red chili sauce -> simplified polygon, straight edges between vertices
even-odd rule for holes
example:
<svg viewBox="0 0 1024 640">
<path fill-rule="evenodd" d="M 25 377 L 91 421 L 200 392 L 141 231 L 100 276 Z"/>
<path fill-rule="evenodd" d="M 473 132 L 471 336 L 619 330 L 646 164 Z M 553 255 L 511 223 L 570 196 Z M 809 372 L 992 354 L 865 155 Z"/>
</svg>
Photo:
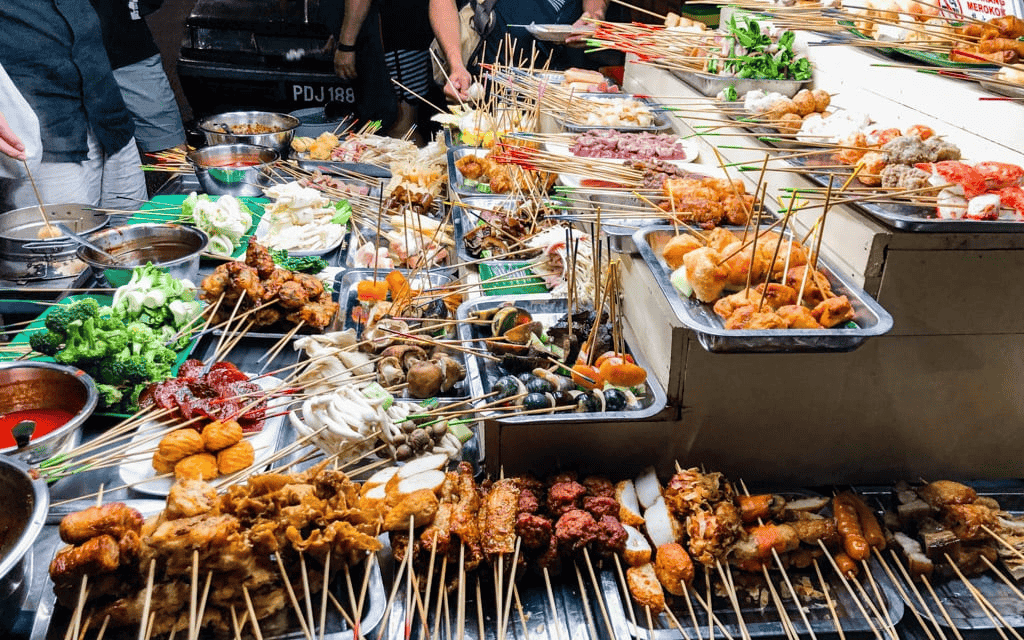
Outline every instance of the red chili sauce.
<svg viewBox="0 0 1024 640">
<path fill-rule="evenodd" d="M 210 161 L 206 163 L 206 167 L 217 168 L 242 168 L 255 166 L 261 163 L 258 159 L 240 158 L 221 161 Z"/>
<path fill-rule="evenodd" d="M 13 412 L 0 416 L 0 449 L 17 446 L 11 431 L 19 422 L 26 420 L 33 420 L 36 425 L 32 438 L 34 440 L 48 434 L 67 423 L 74 417 L 73 413 L 59 409 L 27 409 Z"/>
</svg>

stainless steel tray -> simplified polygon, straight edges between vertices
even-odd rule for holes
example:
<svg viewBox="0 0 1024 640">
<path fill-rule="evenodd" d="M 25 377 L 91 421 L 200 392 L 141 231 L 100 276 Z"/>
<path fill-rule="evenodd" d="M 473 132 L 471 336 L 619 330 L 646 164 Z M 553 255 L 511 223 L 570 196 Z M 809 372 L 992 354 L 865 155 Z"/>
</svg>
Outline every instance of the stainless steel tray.
<svg viewBox="0 0 1024 640">
<path fill-rule="evenodd" d="M 330 173 L 334 175 L 344 176 L 349 173 L 357 173 L 372 178 L 390 179 L 392 175 L 389 168 L 366 163 L 351 163 L 334 161 L 314 160 L 306 158 L 299 154 L 293 156 L 300 168 L 309 171 L 320 170 L 324 173 Z"/>
<path fill-rule="evenodd" d="M 723 321 L 712 311 L 712 305 L 699 302 L 691 298 L 683 298 L 670 283 L 671 271 L 654 248 L 662 246 L 676 232 L 670 227 L 651 226 L 640 230 L 634 236 L 634 240 L 679 321 L 695 332 L 702 346 L 710 352 L 765 353 L 828 352 L 853 351 L 869 337 L 881 335 L 889 331 L 893 325 L 892 317 L 869 295 L 830 267 L 824 259 L 819 259 L 818 268 L 826 274 L 836 295 L 847 295 L 856 314 L 856 328 L 751 330 L 725 330 Z"/>
<path fill-rule="evenodd" d="M 353 329 L 361 336 L 363 327 L 362 323 L 356 323 L 352 316 L 352 312 L 358 305 L 357 285 L 361 281 L 373 279 L 373 269 L 352 269 L 339 274 L 336 279 L 334 289 L 335 300 L 341 305 L 339 316 L 330 331 Z M 470 372 L 464 353 L 455 351 L 450 356 L 466 365 L 466 377 L 460 381 L 447 393 L 437 397 L 451 399 L 465 399 L 471 396 Z M 443 272 L 435 270 L 433 271 L 419 272 L 416 277 L 426 277 L 433 288 L 452 283 L 452 276 Z M 402 394 L 394 396 L 396 400 L 422 401 L 424 399 L 412 398 L 404 389 Z M 382 280 L 388 273 L 384 271 L 378 271 L 378 279 Z M 407 275 L 407 271 L 401 270 Z"/>
<path fill-rule="evenodd" d="M 651 418 L 659 413 L 667 404 L 665 393 L 653 375 L 649 374 L 645 384 L 647 391 L 643 397 L 637 397 L 642 407 L 638 410 L 595 413 L 575 413 L 567 412 L 521 416 L 514 415 L 495 417 L 496 422 L 507 424 L 524 423 L 541 423 L 552 424 L 572 422 L 611 421 L 623 420 L 636 421 Z M 548 295 L 538 294 L 526 296 L 490 296 L 467 301 L 458 308 L 457 317 L 461 320 L 469 318 L 471 312 L 497 307 L 510 302 L 530 312 L 533 318 L 549 326 L 565 315 L 568 309 L 568 302 L 565 298 L 553 299 Z M 473 388 L 473 397 L 479 397 L 489 393 L 494 382 L 506 373 L 495 362 L 467 355 L 468 377 Z M 459 323 L 459 336 L 465 342 L 476 338 L 489 337 L 489 332 L 480 329 L 480 324 Z M 641 353 L 630 351 L 627 344 L 627 349 L 634 357 L 638 365 L 650 371 Z"/>
<path fill-rule="evenodd" d="M 566 131 L 572 133 L 578 133 L 589 130 L 613 129 L 618 131 L 629 132 L 647 131 L 652 132 L 662 132 L 672 130 L 673 126 L 665 112 L 664 107 L 649 99 L 623 93 L 581 93 L 573 94 L 576 98 L 605 100 L 616 99 L 634 99 L 645 104 L 652 110 L 653 120 L 652 125 L 646 127 L 621 125 L 615 126 L 602 126 L 588 125 L 572 122 L 554 115 L 554 121 Z"/>
<path fill-rule="evenodd" d="M 788 97 L 792 97 L 811 80 L 775 80 L 751 79 L 717 75 L 699 71 L 671 69 L 672 74 L 705 96 L 712 97 L 716 96 L 730 86 L 734 87 L 738 95 L 742 96 L 750 91 L 759 89 L 768 92 L 776 92 Z"/>
<path fill-rule="evenodd" d="M 355 265 L 355 256 L 361 245 L 371 241 L 375 246 L 379 246 L 376 228 L 370 228 L 361 225 L 355 232 L 350 232 L 344 252 L 340 258 L 340 264 L 348 270 L 360 268 Z M 444 259 L 440 265 L 431 268 L 430 270 L 439 270 L 449 272 L 456 270 L 458 265 L 454 257 L 457 253 L 455 248 L 448 249 L 448 257 Z M 452 221 L 453 231 L 452 236 L 457 246 L 459 243 L 457 225 Z M 384 233 L 391 231 L 393 227 L 388 223 L 382 222 L 380 230 Z M 390 246 L 386 238 L 384 247 Z M 382 270 L 385 275 L 391 270 Z M 405 272 L 406 268 L 403 267 L 399 269 Z"/>
<path fill-rule="evenodd" d="M 466 156 L 475 155 L 482 157 L 487 155 L 491 150 L 485 148 L 468 146 L 459 146 L 457 147 L 449 147 L 447 154 L 448 158 L 448 180 L 449 190 L 452 191 L 462 197 L 479 197 L 502 196 L 506 194 L 496 194 L 489 192 L 480 191 L 466 186 L 464 178 L 455 165 L 456 160 Z"/>
<path fill-rule="evenodd" d="M 452 220 L 455 225 L 458 236 L 456 240 L 458 256 L 461 262 L 471 262 L 478 259 L 469 254 L 466 248 L 464 240 L 465 235 L 476 227 L 479 218 L 474 208 L 499 209 L 508 204 L 513 203 L 516 207 L 523 200 L 511 194 L 506 195 L 499 195 L 463 198 L 453 206 Z M 507 260 L 522 261 L 523 258 L 514 257 L 508 258 L 501 256 L 496 256 L 489 259 L 489 261 L 500 261 Z"/>
<path fill-rule="evenodd" d="M 603 581 L 610 616 L 624 619 L 630 637 L 652 640 L 666 640 L 683 637 L 679 630 L 671 626 L 667 615 L 661 614 L 655 619 L 655 629 L 648 629 L 645 610 L 634 603 L 629 594 L 623 594 L 616 577 L 612 576 Z M 877 619 L 868 622 L 834 571 L 825 560 L 821 568 L 844 633 L 864 637 L 880 624 Z M 745 627 L 751 637 L 787 637 L 780 614 L 772 600 L 764 607 L 740 596 L 740 609 Z M 896 626 L 902 618 L 906 607 L 876 559 L 871 559 L 871 570 L 886 606 L 885 616 Z M 824 598 L 815 601 L 802 600 L 803 610 L 814 633 L 836 637 L 836 626 L 826 602 Z M 697 601 L 691 604 L 700 630 L 695 629 L 687 607 L 679 602 L 682 598 L 675 598 L 674 614 L 690 638 L 697 637 L 708 632 L 708 617 L 704 608 Z M 734 638 L 742 637 L 739 619 L 727 598 L 716 596 L 712 598 L 712 611 Z M 808 632 L 792 599 L 784 599 L 784 608 L 797 633 L 802 636 Z M 794 582 L 807 575 L 817 591 L 821 589 L 814 571 L 799 571 L 791 568 L 787 571 Z M 872 595 L 872 604 L 877 608 L 878 603 L 867 577 L 862 573 L 858 579 L 866 593 Z M 770 574 L 777 590 L 785 585 L 777 571 L 772 570 Z M 695 585 L 700 585 L 700 597 L 704 598 L 703 582 L 695 579 Z M 721 631 L 716 624 L 716 635 Z"/>
<path fill-rule="evenodd" d="M 960 579 L 955 576 L 947 579 L 932 578 L 931 583 L 938 599 L 938 604 L 923 587 L 917 585 L 931 615 L 942 626 L 948 629 L 949 624 L 943 615 L 943 608 L 957 630 L 968 632 L 991 631 L 1002 626 L 995 616 L 990 617 L 969 591 Z M 1009 625 L 1019 629 L 1024 628 L 1024 601 L 1003 582 L 987 571 L 982 574 L 969 577 L 968 581 L 996 608 Z M 1014 490 L 1005 486 L 1005 482 L 988 486 L 984 483 L 967 482 L 979 495 L 996 499 L 1004 510 L 1017 515 L 1024 513 L 1024 488 L 1018 487 Z M 904 590 L 911 598 L 911 604 L 926 620 L 930 619 L 893 563 L 892 555 L 885 551 L 884 556 L 892 568 L 893 573 L 899 577 Z M 888 507 L 893 497 L 892 489 L 878 487 L 866 489 L 858 488 L 858 491 Z M 996 566 L 1006 575 L 1002 566 L 997 561 Z"/>
<path fill-rule="evenodd" d="M 900 230 L 913 232 L 948 233 L 971 233 L 1008 232 L 1019 233 L 1024 231 L 1024 222 L 1009 219 L 987 220 L 954 220 L 937 218 L 934 207 L 876 203 L 869 200 L 851 204 L 884 224 Z M 829 182 L 829 174 L 835 174 L 834 189 L 840 189 L 852 171 L 830 169 L 818 171 L 814 171 L 814 164 L 831 164 L 830 152 L 825 152 L 820 156 L 787 159 L 791 165 L 808 169 L 806 176 L 820 186 L 827 187 Z M 884 192 L 879 191 L 880 198 Z"/>
</svg>

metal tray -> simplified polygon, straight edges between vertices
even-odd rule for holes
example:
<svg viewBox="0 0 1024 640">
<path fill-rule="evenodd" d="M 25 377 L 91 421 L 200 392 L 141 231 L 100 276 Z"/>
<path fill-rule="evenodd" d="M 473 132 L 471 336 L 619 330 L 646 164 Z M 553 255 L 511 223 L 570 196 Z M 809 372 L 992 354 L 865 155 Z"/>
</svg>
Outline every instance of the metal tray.
<svg viewBox="0 0 1024 640">
<path fill-rule="evenodd" d="M 37 587 L 45 589 L 39 601 L 31 631 L 30 640 L 62 640 L 66 635 L 73 612 L 58 604 L 47 577 L 44 573 Z M 387 598 L 379 565 L 376 561 L 371 569 L 366 596 L 364 615 L 360 625 L 363 637 L 378 626 L 383 618 Z M 326 640 L 354 640 L 355 634 L 334 607 L 328 607 L 323 636 Z M 48 557 L 52 558 L 63 545 L 58 535 L 56 526 L 48 526 L 44 531 L 46 540 L 42 535 L 37 543 L 51 545 Z M 297 640 L 305 637 L 293 617 L 288 617 L 292 622 L 291 629 L 282 633 L 263 633 L 266 640 Z M 145 515 L 153 514 L 164 506 L 164 501 L 146 500 L 129 500 L 125 503 L 138 509 Z M 331 585 L 331 591 L 340 603 L 347 605 L 349 598 L 344 575 L 338 574 Z M 353 582 L 358 590 L 365 571 L 361 566 L 351 569 Z M 135 637 L 136 627 L 117 630 L 107 637 Z M 319 598 L 314 594 L 314 603 L 319 607 Z M 294 615 L 291 605 L 285 608 Z M 43 572 L 47 571 L 44 563 Z M 201 637 L 208 637 L 205 632 Z"/>
<path fill-rule="evenodd" d="M 679 630 L 671 626 L 667 615 L 661 614 L 655 619 L 655 629 L 648 629 L 645 610 L 636 605 L 628 594 L 623 594 L 616 577 L 610 575 L 603 583 L 606 587 L 605 598 L 608 604 L 610 616 L 624 619 L 629 636 L 649 640 L 666 640 L 683 637 Z M 875 618 L 869 624 L 835 572 L 825 560 L 821 568 L 844 633 L 866 638 L 879 623 Z M 779 612 L 771 600 L 765 607 L 740 597 L 740 609 L 745 627 L 750 637 L 787 637 Z M 902 618 L 906 607 L 876 559 L 871 559 L 871 570 L 886 605 L 885 615 L 895 626 Z M 803 610 L 814 633 L 836 637 L 835 622 L 824 598 L 815 601 L 802 600 Z M 704 608 L 697 602 L 691 602 L 699 630 L 693 628 L 693 621 L 685 604 L 677 604 L 672 610 L 690 639 L 708 631 L 708 617 Z M 727 598 L 715 596 L 712 603 L 713 612 L 734 638 L 743 637 L 738 618 Z M 785 611 L 797 634 L 802 635 L 808 631 L 793 601 L 787 598 L 784 602 Z M 790 568 L 790 580 L 796 581 L 807 575 L 817 591 L 821 589 L 814 571 L 799 571 Z M 862 574 L 858 579 L 876 608 L 878 604 L 866 575 Z M 786 586 L 778 572 L 773 569 L 770 574 L 777 590 Z M 700 596 L 704 598 L 703 581 L 695 581 L 695 585 L 700 585 Z M 715 625 L 716 635 L 721 630 Z M 674 598 L 677 603 L 682 599 Z"/>
<path fill-rule="evenodd" d="M 568 561 L 564 561 L 562 574 L 551 577 L 554 612 L 543 579 L 530 569 L 516 580 L 516 587 L 522 607 L 521 617 L 514 599 L 510 608 L 505 636 L 508 640 L 601 640 L 605 638 L 624 640 L 629 637 L 626 620 L 608 610 L 610 629 L 601 611 L 606 600 L 611 578 L 606 572 L 597 571 L 600 593 L 596 590 L 585 566 L 580 566 L 585 592 L 584 597 L 574 570 Z M 465 633 L 458 638 L 468 640 L 497 640 L 499 630 L 495 589 L 489 570 L 481 569 L 487 575 L 482 579 L 480 608 L 483 612 L 484 630 L 480 630 L 476 591 L 477 582 L 471 574 L 465 585 Z M 421 619 L 418 614 L 411 618 L 410 633 L 406 633 L 405 578 L 396 598 L 383 635 L 387 640 L 426 640 Z M 456 637 L 459 595 L 457 589 L 449 594 L 448 613 L 442 608 L 437 637 Z M 432 589 L 428 617 L 428 627 L 432 633 L 436 622 L 437 585 Z"/>
<path fill-rule="evenodd" d="M 262 368 L 266 371 L 274 371 L 295 364 L 300 359 L 290 344 L 281 349 L 269 362 L 261 359 L 278 343 L 279 338 L 255 336 L 248 334 L 220 360 L 232 363 L 243 372 L 259 372 Z M 220 336 L 209 332 L 200 337 L 189 358 L 205 361 L 211 358 L 216 350 Z M 285 377 L 292 372 L 288 371 L 283 373 Z"/>
<path fill-rule="evenodd" d="M 869 337 L 885 334 L 893 327 L 892 317 L 869 295 L 830 267 L 824 259 L 819 259 L 818 268 L 829 278 L 834 294 L 848 296 L 855 312 L 858 328 L 752 330 L 725 330 L 723 321 L 712 311 L 712 305 L 699 302 L 691 298 L 683 298 L 670 283 L 671 271 L 654 248 L 662 246 L 675 233 L 672 228 L 652 226 L 635 233 L 634 240 L 679 321 L 695 332 L 702 346 L 709 352 L 740 353 L 844 352 L 856 349 Z"/>
<path fill-rule="evenodd" d="M 522 199 L 511 194 L 465 198 L 454 205 L 452 211 L 452 220 L 456 227 L 457 236 L 456 240 L 457 248 L 457 255 L 462 263 L 479 260 L 468 253 L 464 240 L 465 235 L 476 227 L 479 217 L 473 209 L 477 207 L 488 209 L 499 209 L 504 205 L 513 203 L 517 206 L 522 203 Z M 513 260 L 520 261 L 524 259 L 520 257 L 507 258 L 503 256 L 493 256 L 489 261 Z"/>
<path fill-rule="evenodd" d="M 467 146 L 449 147 L 447 154 L 448 158 L 448 180 L 449 190 L 464 198 L 471 197 L 498 197 L 506 195 L 480 191 L 466 186 L 464 178 L 455 165 L 456 160 L 466 156 L 475 155 L 483 157 L 491 151 L 486 148 Z"/>
<path fill-rule="evenodd" d="M 651 109 L 653 117 L 652 125 L 646 127 L 621 125 L 613 126 L 604 126 L 586 125 L 572 122 L 554 115 L 554 121 L 564 130 L 571 133 L 577 133 L 594 129 L 612 129 L 624 132 L 637 132 L 641 131 L 656 132 L 661 132 L 673 130 L 673 126 L 666 114 L 664 108 L 652 100 L 625 93 L 580 93 L 573 94 L 576 98 L 585 99 L 609 100 L 616 99 L 632 99 L 643 103 Z"/>
<path fill-rule="evenodd" d="M 1024 231 L 1024 222 L 1010 219 L 984 220 L 955 220 L 937 218 L 933 207 L 916 206 L 897 204 L 882 204 L 869 201 L 863 201 L 851 204 L 884 224 L 903 231 L 934 233 L 971 233 L 1008 232 L 1019 233 Z M 819 156 L 786 159 L 791 165 L 808 169 L 806 176 L 820 186 L 827 187 L 829 182 L 829 174 L 835 174 L 834 189 L 840 188 L 852 171 L 839 170 L 813 171 L 814 164 L 827 164 L 831 162 L 829 151 Z"/>
<path fill-rule="evenodd" d="M 811 81 L 750 79 L 718 75 L 699 71 L 693 71 L 677 69 L 670 69 L 672 74 L 705 96 L 713 98 L 730 86 L 734 87 L 738 95 L 742 96 L 750 91 L 759 89 L 768 92 L 776 92 L 788 97 L 792 97 Z"/>
<path fill-rule="evenodd" d="M 571 422 L 614 421 L 620 420 L 633 421 L 648 419 L 658 414 L 667 404 L 665 393 L 653 375 L 649 373 L 645 385 L 648 392 L 639 399 L 641 406 L 639 410 L 595 413 L 560 413 L 520 416 L 515 415 L 495 417 L 496 421 L 503 424 L 528 423 L 554 424 Z M 563 298 L 553 299 L 548 295 L 540 294 L 525 296 L 491 296 L 470 300 L 459 307 L 457 317 L 461 320 L 469 318 L 471 312 L 500 306 L 510 302 L 530 312 L 533 318 L 549 326 L 565 315 L 568 309 L 568 300 Z M 489 393 L 494 382 L 506 373 L 495 362 L 472 356 L 467 356 L 468 376 L 473 387 L 473 397 L 479 397 Z M 476 338 L 489 337 L 489 332 L 482 330 L 476 324 L 460 323 L 459 336 L 465 342 Z M 631 351 L 627 343 L 627 351 L 633 355 L 638 365 L 650 371 L 641 353 Z"/>
<path fill-rule="evenodd" d="M 341 273 L 337 276 L 334 287 L 334 295 L 341 308 L 334 324 L 329 330 L 334 331 L 353 329 L 357 332 L 357 336 L 361 335 L 363 325 L 352 320 L 352 311 L 359 303 L 357 297 L 357 286 L 360 281 L 373 279 L 373 269 L 353 269 Z M 470 372 L 464 353 L 456 351 L 450 356 L 466 366 L 466 376 L 447 393 L 437 397 L 451 399 L 465 399 L 471 396 Z M 432 286 L 437 287 L 452 283 L 452 276 L 443 272 L 435 270 L 418 273 L 417 277 L 427 277 Z M 396 395 L 394 399 L 421 402 L 423 399 L 409 397 L 406 390 L 400 395 Z M 388 274 L 378 270 L 378 279 L 382 279 Z M 402 270 L 407 276 L 409 271 Z"/>
<path fill-rule="evenodd" d="M 389 168 L 366 163 L 351 163 L 334 161 L 312 160 L 295 153 L 294 157 L 299 167 L 307 171 L 321 170 L 321 172 L 344 177 L 348 173 L 357 173 L 372 178 L 390 179 L 392 175 Z"/>
<path fill-rule="evenodd" d="M 933 599 L 923 587 L 917 586 L 931 614 L 941 626 L 949 628 L 949 623 L 944 619 L 942 608 L 948 614 L 957 630 L 968 632 L 990 631 L 1002 627 L 997 618 L 993 621 L 961 581 L 955 576 L 948 579 L 932 579 L 931 583 L 940 604 Z M 988 572 L 967 579 L 989 602 L 994 605 L 1009 625 L 1019 629 L 1024 628 L 1024 601 L 1000 580 Z M 994 487 L 978 482 L 966 482 L 976 489 L 979 495 L 996 499 L 1004 510 L 1017 515 L 1024 514 L 1024 489 L 1018 486 L 1015 490 L 999 483 Z M 888 507 L 892 504 L 893 496 L 892 487 L 875 487 L 867 489 L 858 489 L 864 496 L 873 498 Z M 929 618 L 895 566 L 891 566 L 894 561 L 887 551 L 884 556 L 892 568 L 893 573 L 899 576 L 904 590 L 911 598 L 911 604 L 923 617 Z M 999 570 L 1006 574 L 1001 565 L 997 563 Z"/>
<path fill-rule="evenodd" d="M 355 263 L 355 254 L 363 243 L 372 242 L 375 246 L 379 246 L 376 228 L 370 228 L 366 226 L 359 226 L 356 233 L 350 232 L 347 245 L 340 261 L 344 268 L 349 270 L 358 268 Z M 429 268 L 433 271 L 452 272 L 458 268 L 458 262 L 454 259 L 457 247 L 448 250 L 448 256 L 441 265 Z M 453 222 L 452 236 L 457 246 L 459 243 L 458 226 Z M 391 224 L 382 222 L 380 231 L 387 232 L 393 230 Z M 407 267 L 401 267 L 400 270 L 407 271 Z M 389 270 L 382 270 L 385 276 Z M 391 246 L 385 241 L 385 246 Z"/>
</svg>

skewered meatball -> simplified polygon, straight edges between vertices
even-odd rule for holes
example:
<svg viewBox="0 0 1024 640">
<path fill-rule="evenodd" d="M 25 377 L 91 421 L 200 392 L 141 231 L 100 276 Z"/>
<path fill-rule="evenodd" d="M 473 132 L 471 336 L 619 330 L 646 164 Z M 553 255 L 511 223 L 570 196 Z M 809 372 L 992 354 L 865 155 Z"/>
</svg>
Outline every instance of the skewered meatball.
<svg viewBox="0 0 1024 640">
<path fill-rule="evenodd" d="M 603 515 L 597 523 L 594 542 L 596 550 L 603 554 L 619 554 L 624 552 L 628 534 L 618 519 L 611 515 Z"/>
<path fill-rule="evenodd" d="M 596 476 L 589 476 L 581 482 L 587 489 L 588 495 L 598 497 L 605 497 L 614 498 L 615 492 L 614 484 L 607 478 Z"/>
<path fill-rule="evenodd" d="M 592 515 L 585 511 L 578 509 L 571 509 L 559 518 L 555 526 L 555 536 L 558 540 L 560 548 L 566 551 L 575 552 L 594 541 L 598 532 L 598 525 Z"/>
<path fill-rule="evenodd" d="M 548 509 L 554 517 L 559 517 L 571 510 L 578 509 L 580 505 L 580 500 L 586 493 L 586 488 L 582 485 L 574 481 L 568 482 L 559 482 L 552 485 L 548 492 Z"/>
<path fill-rule="evenodd" d="M 305 288 L 299 282 L 292 280 L 282 284 L 278 293 L 279 304 L 287 309 L 297 309 L 301 307 L 309 301 L 308 294 Z"/>
<path fill-rule="evenodd" d="M 539 499 L 533 490 L 525 488 L 521 490 L 518 505 L 518 510 L 520 514 L 533 514 L 538 512 L 540 508 Z"/>
<path fill-rule="evenodd" d="M 604 516 L 615 516 L 619 513 L 620 505 L 614 498 L 601 496 L 596 497 L 592 496 L 583 497 L 583 509 L 591 513 L 596 518 L 600 518 Z"/>
<path fill-rule="evenodd" d="M 549 544 L 553 531 L 553 525 L 551 520 L 545 517 L 529 513 L 519 513 L 516 522 L 516 532 L 522 540 L 523 546 L 528 549 L 542 549 Z"/>
<path fill-rule="evenodd" d="M 213 454 L 205 453 L 198 453 L 200 454 L 191 455 L 179 461 L 174 467 L 175 478 L 179 480 L 186 479 L 193 479 L 208 480 L 217 478 L 219 474 L 217 462 L 217 458 Z"/>
<path fill-rule="evenodd" d="M 268 278 L 275 269 L 275 265 L 271 256 L 267 248 L 255 242 L 250 241 L 246 251 L 245 263 L 251 267 L 255 268 L 260 278 L 264 279 Z"/>
<path fill-rule="evenodd" d="M 824 113 L 832 101 L 829 93 L 823 89 L 814 89 L 811 93 L 815 101 L 815 106 L 814 111 L 820 113 Z"/>
</svg>

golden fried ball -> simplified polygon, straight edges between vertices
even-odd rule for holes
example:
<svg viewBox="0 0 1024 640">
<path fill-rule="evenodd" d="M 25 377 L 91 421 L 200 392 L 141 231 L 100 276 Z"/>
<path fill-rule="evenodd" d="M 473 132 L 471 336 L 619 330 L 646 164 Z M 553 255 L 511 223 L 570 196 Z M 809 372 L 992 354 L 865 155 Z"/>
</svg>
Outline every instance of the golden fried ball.
<svg viewBox="0 0 1024 640">
<path fill-rule="evenodd" d="M 815 102 L 815 106 L 814 110 L 823 114 L 830 104 L 831 99 L 829 93 L 823 89 L 816 89 L 811 92 Z"/>
<path fill-rule="evenodd" d="M 798 115 L 802 117 L 814 112 L 815 112 L 815 98 L 809 90 L 804 89 L 798 92 L 792 99 Z"/>
<path fill-rule="evenodd" d="M 243 440 L 221 451 L 217 454 L 216 461 L 217 466 L 221 474 L 225 475 L 242 470 L 252 465 L 255 457 L 252 445 L 247 440 Z"/>
<path fill-rule="evenodd" d="M 193 428 L 186 428 L 174 431 L 165 436 L 159 443 L 157 452 L 166 462 L 175 463 L 187 457 L 204 451 L 203 437 Z"/>
<path fill-rule="evenodd" d="M 173 472 L 176 461 L 170 460 L 161 455 L 158 450 L 158 452 L 154 454 L 152 461 L 153 468 L 161 475 Z"/>
<path fill-rule="evenodd" d="M 236 421 L 230 420 L 228 421 L 215 421 L 208 424 L 203 428 L 202 434 L 202 438 L 206 451 L 212 452 L 216 452 L 231 446 L 242 440 L 243 436 L 243 432 L 241 427 Z"/>
<path fill-rule="evenodd" d="M 175 478 L 178 480 L 189 479 L 211 480 L 219 477 L 217 459 L 213 454 L 207 453 L 201 453 L 189 456 L 179 461 L 174 467 Z"/>
<path fill-rule="evenodd" d="M 775 123 L 780 132 L 787 133 L 795 133 L 801 130 L 803 120 L 800 116 L 794 113 L 787 113 Z"/>
<path fill-rule="evenodd" d="M 786 98 L 775 101 L 764 114 L 766 120 L 773 122 L 780 120 L 785 115 L 789 113 L 795 113 L 796 108 L 792 100 Z"/>
</svg>

